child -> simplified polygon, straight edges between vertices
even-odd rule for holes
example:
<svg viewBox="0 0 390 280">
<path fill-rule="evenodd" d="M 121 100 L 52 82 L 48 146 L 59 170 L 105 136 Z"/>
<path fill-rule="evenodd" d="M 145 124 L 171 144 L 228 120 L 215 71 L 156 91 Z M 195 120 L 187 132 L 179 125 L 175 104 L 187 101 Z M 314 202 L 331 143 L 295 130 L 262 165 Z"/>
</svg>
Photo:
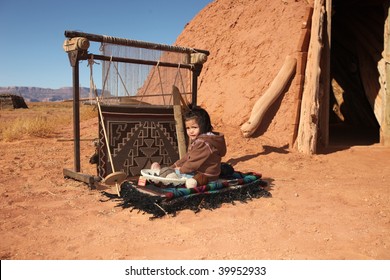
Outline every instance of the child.
<svg viewBox="0 0 390 280">
<path fill-rule="evenodd" d="M 184 157 L 175 162 L 171 167 L 175 169 L 178 174 L 190 174 L 194 176 L 190 179 L 187 179 L 186 184 L 187 187 L 193 187 L 197 185 L 204 185 L 211 181 L 218 179 L 221 171 L 221 159 L 226 153 L 226 144 L 224 135 L 213 131 L 209 114 L 202 107 L 195 106 L 184 114 L 185 125 L 187 134 L 189 138 L 189 145 L 188 150 Z"/>
</svg>

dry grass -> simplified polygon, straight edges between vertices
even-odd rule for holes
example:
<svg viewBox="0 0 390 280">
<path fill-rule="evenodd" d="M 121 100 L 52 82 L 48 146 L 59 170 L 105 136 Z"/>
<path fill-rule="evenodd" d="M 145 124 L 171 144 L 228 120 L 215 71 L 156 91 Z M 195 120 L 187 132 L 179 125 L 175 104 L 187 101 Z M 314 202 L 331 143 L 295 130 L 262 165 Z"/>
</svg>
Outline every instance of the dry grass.
<svg viewBox="0 0 390 280">
<path fill-rule="evenodd" d="M 40 102 L 28 104 L 29 109 L 22 109 L 4 110 L 0 111 L 0 140 L 5 141 L 13 141 L 17 139 L 22 139 L 27 136 L 31 136 L 47 138 L 52 136 L 64 127 L 68 127 L 71 123 L 73 118 L 73 104 L 70 102 Z M 84 105 L 80 105 L 80 120 L 86 120 L 97 117 L 97 111 L 94 106 Z"/>
</svg>

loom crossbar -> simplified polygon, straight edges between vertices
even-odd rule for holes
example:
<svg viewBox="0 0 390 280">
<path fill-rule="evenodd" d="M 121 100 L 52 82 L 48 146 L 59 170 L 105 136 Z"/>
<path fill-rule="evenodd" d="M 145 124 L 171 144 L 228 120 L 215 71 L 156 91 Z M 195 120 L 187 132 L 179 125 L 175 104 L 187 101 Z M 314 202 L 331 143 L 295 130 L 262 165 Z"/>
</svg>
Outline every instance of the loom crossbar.
<svg viewBox="0 0 390 280">
<path fill-rule="evenodd" d="M 150 65 L 157 65 L 167 67 L 171 67 L 176 68 L 178 67 L 188 69 L 192 69 L 194 66 L 191 64 L 179 64 L 175 63 L 163 62 L 148 60 L 144 60 L 128 58 L 118 57 L 112 57 L 100 55 L 93 54 L 89 54 L 88 56 L 89 60 L 91 58 L 99 60 L 120 62 L 137 64 Z"/>
<path fill-rule="evenodd" d="M 186 53 L 195 53 L 199 52 L 208 55 L 210 54 L 209 51 L 205 50 L 190 48 L 154 43 L 142 41 L 128 39 L 103 35 L 94 34 L 81 32 L 77 31 L 65 31 L 65 37 L 70 38 L 78 37 L 82 37 L 86 38 L 91 41 L 105 43 L 142 48 L 148 49 L 169 51 L 173 52 Z"/>
</svg>

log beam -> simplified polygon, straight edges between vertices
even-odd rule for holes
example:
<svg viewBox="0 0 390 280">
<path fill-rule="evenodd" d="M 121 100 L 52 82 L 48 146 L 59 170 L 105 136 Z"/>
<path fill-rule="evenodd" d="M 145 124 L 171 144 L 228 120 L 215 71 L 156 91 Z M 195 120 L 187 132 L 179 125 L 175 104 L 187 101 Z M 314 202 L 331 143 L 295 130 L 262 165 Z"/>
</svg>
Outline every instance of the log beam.
<svg viewBox="0 0 390 280">
<path fill-rule="evenodd" d="M 261 122 L 264 115 L 270 106 L 271 106 L 284 90 L 290 79 L 295 72 L 297 60 L 291 56 L 287 56 L 282 67 L 277 75 L 274 79 L 270 86 L 267 90 L 257 101 L 253 107 L 251 113 L 249 120 L 241 126 L 241 131 L 244 137 L 248 138 L 254 133 L 259 126 Z"/>
<path fill-rule="evenodd" d="M 322 39 L 324 16 L 324 0 L 316 0 L 314 5 L 310 43 L 308 54 L 308 58 L 305 77 L 305 84 L 302 99 L 300 118 L 297 142 L 298 151 L 307 154 L 316 154 L 317 145 L 319 110 L 319 100 L 321 91 L 320 84 L 320 73 L 321 53 L 323 45 Z"/>
</svg>

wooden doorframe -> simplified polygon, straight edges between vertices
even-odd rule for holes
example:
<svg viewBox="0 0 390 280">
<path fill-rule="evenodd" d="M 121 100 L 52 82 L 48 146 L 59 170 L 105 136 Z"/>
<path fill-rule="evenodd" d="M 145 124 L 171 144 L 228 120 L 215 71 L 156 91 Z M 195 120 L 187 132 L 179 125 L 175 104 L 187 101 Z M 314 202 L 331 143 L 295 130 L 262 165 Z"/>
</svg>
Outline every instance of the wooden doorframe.
<svg viewBox="0 0 390 280">
<path fill-rule="evenodd" d="M 381 124 L 381 133 L 380 137 L 381 139 L 381 143 L 385 146 L 390 146 L 390 91 L 389 87 L 390 83 L 390 17 L 390 1 L 386 1 L 385 4 L 386 6 L 384 7 L 387 11 L 385 22 L 384 31 L 384 50 L 385 68 L 386 86 L 384 90 L 383 111 L 383 120 Z"/>
</svg>

